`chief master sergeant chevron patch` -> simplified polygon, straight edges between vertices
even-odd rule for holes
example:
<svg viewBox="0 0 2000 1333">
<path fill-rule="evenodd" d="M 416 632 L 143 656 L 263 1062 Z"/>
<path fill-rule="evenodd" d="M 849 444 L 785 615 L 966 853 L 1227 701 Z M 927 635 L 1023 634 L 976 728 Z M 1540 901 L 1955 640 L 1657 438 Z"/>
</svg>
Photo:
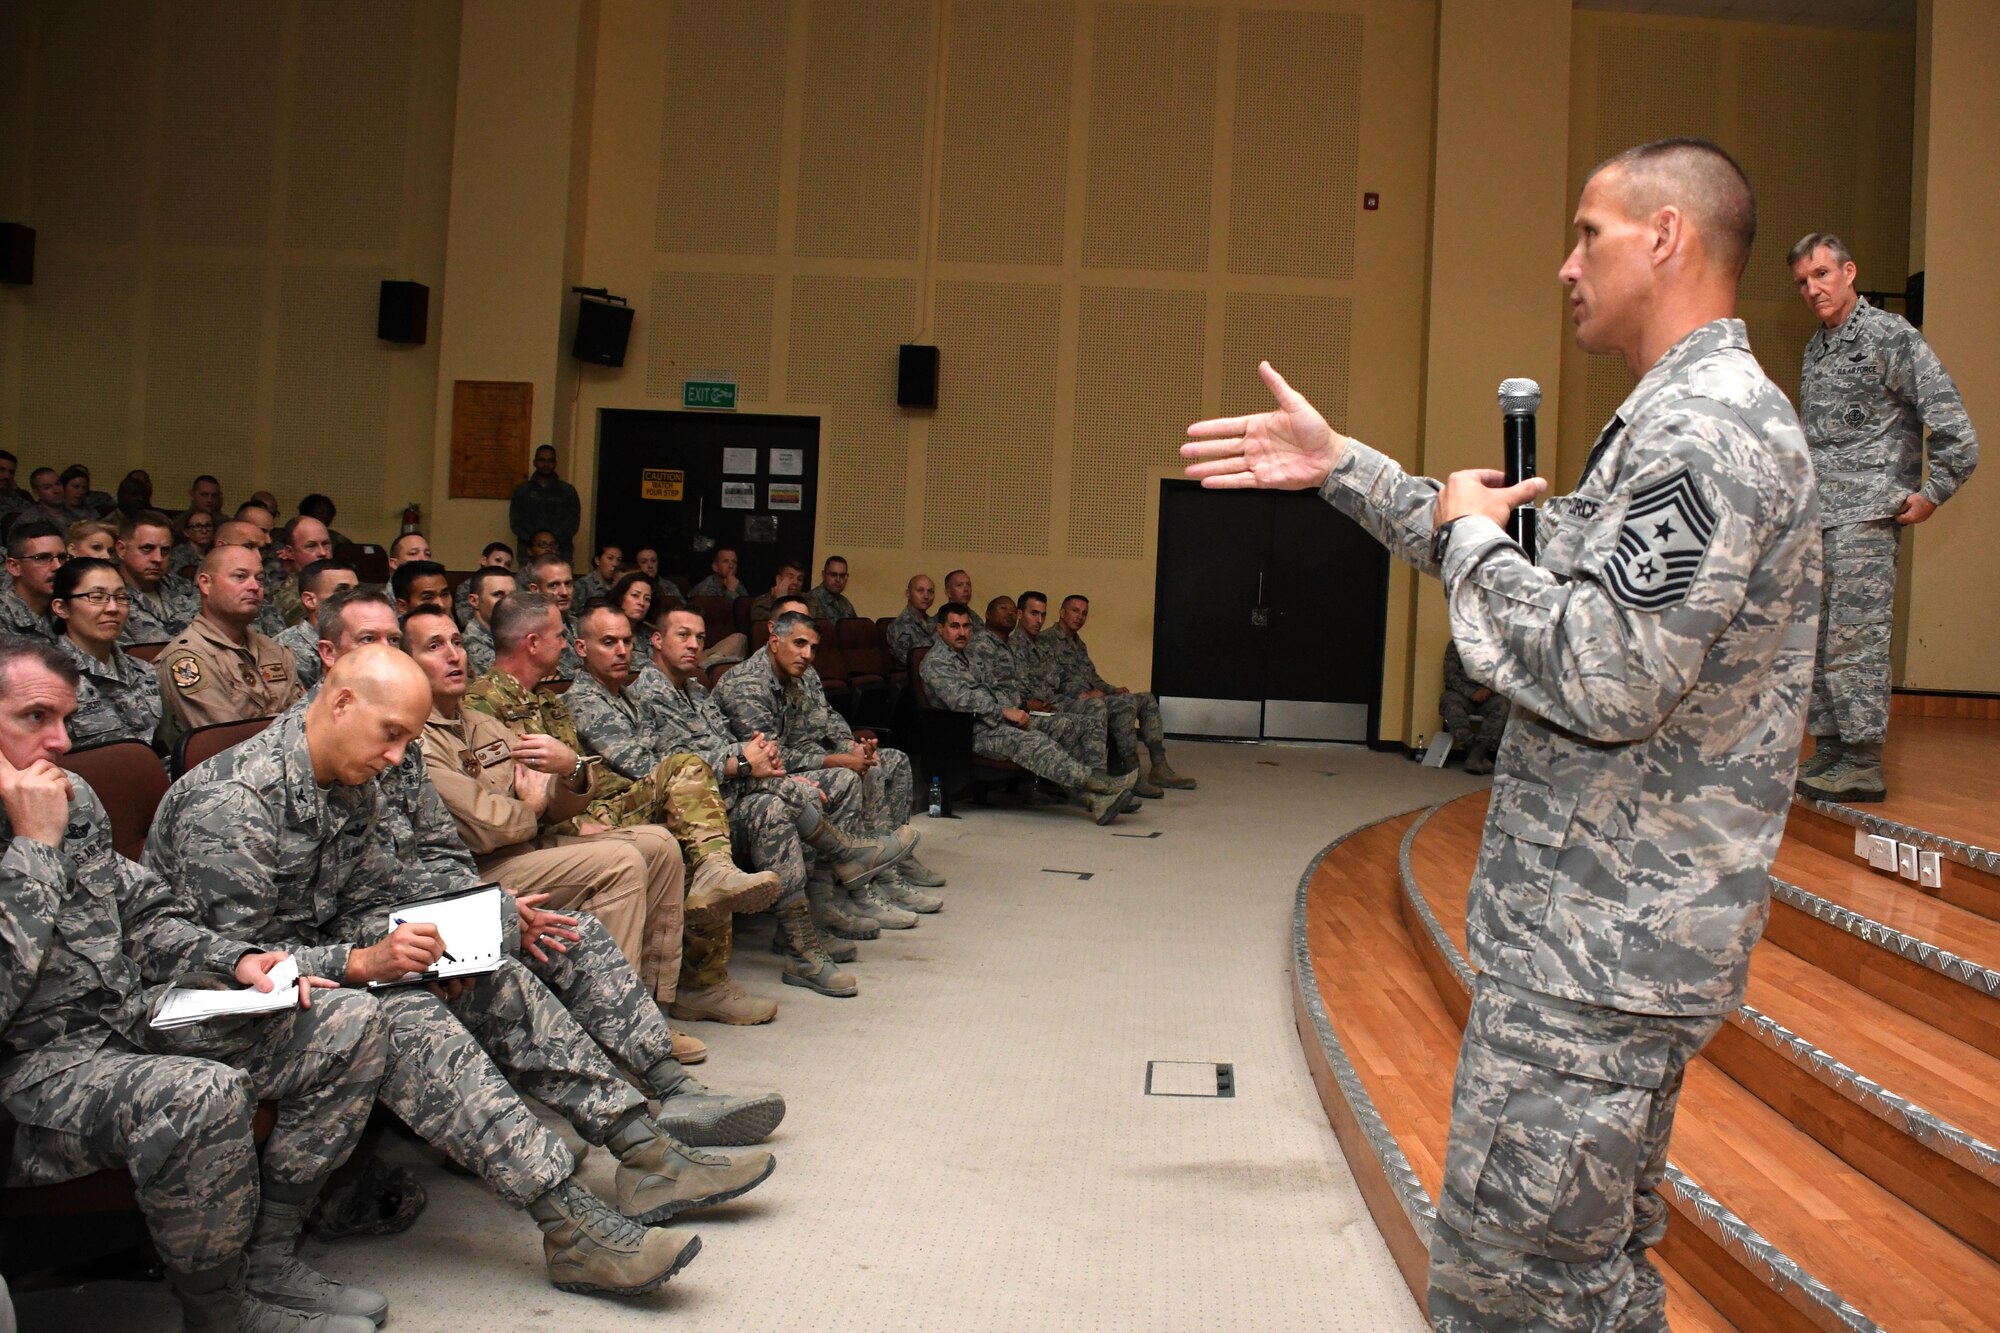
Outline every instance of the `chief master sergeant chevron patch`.
<svg viewBox="0 0 2000 1333">
<path fill-rule="evenodd" d="M 1684 469 L 1635 493 L 1625 518 L 1616 549 L 1605 570 L 1605 583 L 1616 600 L 1639 611 L 1659 611 L 1680 603 L 1692 586 L 1716 527 L 1716 516 L 1688 469 Z"/>
</svg>

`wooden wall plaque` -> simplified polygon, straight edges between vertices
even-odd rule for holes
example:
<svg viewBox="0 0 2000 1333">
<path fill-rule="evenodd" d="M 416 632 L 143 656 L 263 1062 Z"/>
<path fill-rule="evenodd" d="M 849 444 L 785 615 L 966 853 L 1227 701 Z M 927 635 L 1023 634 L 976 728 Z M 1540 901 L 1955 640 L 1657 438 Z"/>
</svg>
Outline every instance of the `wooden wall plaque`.
<svg viewBox="0 0 2000 1333">
<path fill-rule="evenodd" d="M 450 498 L 508 499 L 531 469 L 532 382 L 458 380 L 454 382 L 450 483 Z"/>
</svg>

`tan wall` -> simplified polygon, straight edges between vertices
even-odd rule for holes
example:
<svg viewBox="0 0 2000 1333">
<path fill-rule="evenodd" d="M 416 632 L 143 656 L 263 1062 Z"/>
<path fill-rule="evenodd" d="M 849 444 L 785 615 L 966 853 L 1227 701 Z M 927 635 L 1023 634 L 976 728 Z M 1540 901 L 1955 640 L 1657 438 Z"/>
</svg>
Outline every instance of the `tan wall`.
<svg viewBox="0 0 2000 1333">
<path fill-rule="evenodd" d="M 1995 248 L 1995 218 L 2000 216 L 2000 172 L 1995 172 L 1995 143 L 2000 141 L 2000 87 L 1991 74 L 2000 58 L 2000 29 L 1991 0 L 1932 0 L 1929 9 L 1927 105 L 1919 106 L 1919 119 L 1927 123 L 1922 264 L 1927 274 L 1925 335 L 1957 383 L 1975 427 L 1983 429 L 1988 446 L 2000 433 L 2000 345 L 1991 332 L 1990 293 L 2000 289 L 2000 251 Z M 1991 609 L 2000 579 L 2000 491 L 1989 461 L 1959 495 L 1916 531 L 1906 569 L 1908 604 L 1905 653 L 1899 683 L 1920 688 L 2000 692 L 2000 658 Z"/>
<path fill-rule="evenodd" d="M 376 340 L 378 282 L 391 277 L 430 285 L 434 330 L 440 301 L 459 11 L 457 0 L 415 0 L 363 7 L 263 0 L 180 4 L 9 5 L 0 11 L 0 216 L 37 227 L 34 285 L 0 288 L 0 443 L 30 466 L 83 461 L 106 492 L 133 466 L 151 470 L 159 504 L 179 508 L 195 474 L 217 474 L 231 503 L 267 486 L 289 507 L 308 489 L 336 496 L 341 530 L 360 539 L 386 537 L 405 503 L 428 500 L 437 346 L 401 347 Z"/>
</svg>

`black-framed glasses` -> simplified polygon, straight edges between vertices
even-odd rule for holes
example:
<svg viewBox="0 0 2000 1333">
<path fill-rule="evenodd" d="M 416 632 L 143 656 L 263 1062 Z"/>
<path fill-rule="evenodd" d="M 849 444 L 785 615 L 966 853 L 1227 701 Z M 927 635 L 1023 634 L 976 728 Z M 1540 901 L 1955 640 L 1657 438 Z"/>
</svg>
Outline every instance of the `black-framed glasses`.
<svg viewBox="0 0 2000 1333">
<path fill-rule="evenodd" d="M 112 603 L 122 607 L 129 607 L 133 599 L 128 590 L 115 590 L 93 589 L 72 594 L 68 601 L 82 601 L 100 609 L 108 603 Z"/>
</svg>

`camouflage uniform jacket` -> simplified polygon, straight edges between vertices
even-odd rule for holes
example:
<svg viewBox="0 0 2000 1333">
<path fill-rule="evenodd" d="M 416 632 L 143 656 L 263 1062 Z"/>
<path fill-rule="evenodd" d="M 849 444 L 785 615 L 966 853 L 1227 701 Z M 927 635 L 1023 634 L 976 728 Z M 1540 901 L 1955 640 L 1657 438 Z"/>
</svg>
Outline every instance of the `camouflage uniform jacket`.
<svg viewBox="0 0 2000 1333">
<path fill-rule="evenodd" d="M 1055 630 L 1045 629 L 1040 635 L 1032 635 L 1018 627 L 1006 642 L 1025 696 L 1050 702 L 1074 698 L 1078 691 L 1065 689 L 1068 666 Z"/>
<path fill-rule="evenodd" d="M 510 500 L 510 528 L 514 532 L 518 549 L 525 554 L 533 534 L 540 530 L 548 530 L 556 539 L 558 548 L 566 560 L 572 557 L 574 537 L 580 525 L 581 515 L 580 497 L 572 484 L 554 475 L 545 480 L 537 474 L 529 477 L 517 486 Z"/>
<path fill-rule="evenodd" d="M 1095 690 L 1109 694 L 1115 692 L 1116 687 L 1101 676 L 1084 641 L 1058 625 L 1045 631 L 1043 637 L 1051 638 L 1063 664 L 1065 693 L 1073 695 Z"/>
<path fill-rule="evenodd" d="M 182 914 L 252 948 L 289 948 L 302 972 L 343 980 L 351 947 L 372 945 L 388 933 L 387 912 L 402 903 L 471 889 L 478 882 L 472 861 L 425 770 L 416 744 L 407 746 L 403 762 L 362 785 L 318 787 L 304 735 L 306 704 L 278 716 L 264 731 L 195 767 L 171 788 L 160 805 L 147 843 L 146 864 L 171 885 Z M 185 964 L 215 970 L 220 958 L 190 948 Z"/>
<path fill-rule="evenodd" d="M 778 747 L 788 774 L 822 769 L 827 754 L 848 752 L 854 744 L 852 731 L 827 700 L 817 672 L 809 667 L 800 680 L 780 679 L 766 645 L 730 671 L 716 688 L 716 698 L 739 740 L 760 732 Z"/>
<path fill-rule="evenodd" d="M 165 576 L 168 581 L 179 580 L 191 586 L 193 577 L 200 568 L 206 553 L 185 542 L 180 542 L 170 549 Z"/>
<path fill-rule="evenodd" d="M 526 688 L 508 672 L 493 668 L 471 681 L 461 706 L 496 718 L 515 734 L 548 734 L 580 754 L 590 753 L 579 736 L 574 717 L 562 696 L 543 690 Z M 593 773 L 590 801 L 604 800 L 621 794 L 633 784 L 630 779 L 601 767 Z M 581 671 L 573 691 L 590 677 Z"/>
<path fill-rule="evenodd" d="M 24 637 L 51 639 L 57 636 L 53 623 L 47 615 L 38 615 L 28 607 L 13 587 L 0 592 L 0 633 L 9 633 Z"/>
<path fill-rule="evenodd" d="M 844 595 L 832 593 L 823 583 L 812 587 L 805 596 L 814 617 L 818 619 L 836 621 L 858 617 L 852 601 Z"/>
<path fill-rule="evenodd" d="M 497 650 L 489 626 L 478 619 L 476 615 L 468 613 L 463 622 L 463 644 L 467 659 L 467 678 L 475 678 L 490 670 Z"/>
<path fill-rule="evenodd" d="M 147 594 L 127 579 L 127 589 L 132 599 L 127 620 L 118 639 L 120 646 L 141 643 L 166 643 L 181 634 L 199 611 L 199 595 L 189 584 L 163 579 L 153 592 Z"/>
<path fill-rule="evenodd" d="M 930 617 L 917 611 L 913 606 L 907 605 L 888 628 L 885 637 L 891 657 L 899 666 L 908 667 L 911 654 L 915 649 L 929 646 L 935 637 L 934 623 Z"/>
<path fill-rule="evenodd" d="M 1009 696 L 1002 687 L 983 674 L 969 651 L 960 652 L 942 640 L 924 657 L 920 672 L 927 695 L 933 707 L 973 715 L 981 729 L 1011 726 L 1002 715 L 1006 709 L 1018 706 L 1018 698 Z"/>
<path fill-rule="evenodd" d="M 1805 350 L 1801 386 L 1801 414 L 1818 483 L 1821 525 L 1830 527 L 1893 517 L 1912 491 L 1939 505 L 1947 501 L 1972 473 L 1977 461 L 1977 438 L 1955 385 L 1921 334 L 1903 319 L 1860 298 L 1840 329 L 1818 328 Z M 1929 430 L 1930 477 L 1924 481 L 1925 428 Z"/>
<path fill-rule="evenodd" d="M 1026 686 L 1010 647 L 1010 638 L 1004 638 L 982 622 L 975 622 L 968 645 L 967 654 L 983 679 L 995 688 L 996 692 L 1018 699 L 1029 697 Z"/>
<path fill-rule="evenodd" d="M 290 626 L 275 637 L 274 641 L 291 653 L 295 666 L 295 673 L 302 690 L 310 692 L 320 684 L 324 674 L 324 665 L 318 653 L 319 636 L 316 624 L 304 620 Z"/>
<path fill-rule="evenodd" d="M 649 716 L 642 700 L 630 686 L 616 695 L 587 671 L 579 675 L 563 699 L 585 748 L 602 757 L 609 768 L 625 778 L 636 781 L 649 775 L 672 750 Z"/>
<path fill-rule="evenodd" d="M 1532 562 L 1486 517 L 1465 517 L 1453 529 L 1441 571 L 1454 633 L 1470 675 L 1514 700 L 1467 912 L 1471 963 L 1489 974 L 1539 993 L 1624 1011 L 1666 1015 L 1725 1014 L 1742 998 L 1751 951 L 1768 916 L 1768 870 L 1784 826 L 1812 674 L 1820 590 L 1818 515 L 1805 440 L 1790 406 L 1751 356 L 1741 321 L 1727 318 L 1693 330 L 1651 366 L 1597 440 L 1576 491 L 1542 508 L 1539 562 Z M 1410 563 L 1430 573 L 1437 482 L 1409 477 L 1386 455 L 1350 443 L 1320 493 Z"/>
<path fill-rule="evenodd" d="M 649 661 L 626 691 L 640 703 L 649 726 L 655 728 L 662 750 L 695 753 L 711 768 L 721 784 L 733 781 L 724 777 L 728 761 L 742 752 L 742 745 L 723 709 L 705 685 L 692 677 L 684 687 L 678 686 L 666 671 Z M 737 780 L 748 778 L 745 767 Z"/>
<path fill-rule="evenodd" d="M 72 773 L 73 798 L 61 849 L 14 836 L 5 811 L 0 811 L 0 1035 L 0 1096 L 9 1096 L 91 1059 L 115 1034 L 136 1049 L 146 1049 L 149 1015 L 165 986 L 184 969 L 176 964 L 191 942 L 199 945 L 212 970 L 228 976 L 249 946 L 230 945 L 172 915 L 170 887 L 150 871 L 118 855 L 112 847 L 109 818 L 89 783 Z"/>
<path fill-rule="evenodd" d="M 1455 642 L 1450 642 L 1447 646 L 1443 660 L 1443 689 L 1445 693 L 1459 696 L 1468 700 L 1482 687 L 1480 683 L 1472 679 L 1466 671 L 1462 657 Z"/>
<path fill-rule="evenodd" d="M 299 593 L 297 574 L 283 571 L 278 577 L 267 582 L 266 607 L 281 623 L 280 630 L 299 624 L 305 617 L 305 610 Z"/>
<path fill-rule="evenodd" d="M 753 599 L 749 611 L 749 618 L 753 623 L 762 620 L 767 621 L 773 618 L 773 612 L 778 595 L 769 591 Z"/>
<path fill-rule="evenodd" d="M 80 672 L 76 711 L 67 725 L 72 745 L 79 748 L 123 740 L 133 740 L 152 745 L 160 725 L 163 707 L 157 679 L 149 665 L 130 658 L 114 644 L 108 661 L 100 663 L 66 636 L 56 641 Z"/>
<path fill-rule="evenodd" d="M 576 579 L 573 589 L 573 605 L 580 609 L 586 607 L 593 598 L 609 598 L 614 584 L 601 578 L 593 570 Z"/>
<path fill-rule="evenodd" d="M 733 598 L 743 595 L 743 589 L 740 579 L 734 588 L 725 585 L 719 577 L 712 573 L 693 586 L 689 594 L 690 598 L 706 596 Z"/>
</svg>

